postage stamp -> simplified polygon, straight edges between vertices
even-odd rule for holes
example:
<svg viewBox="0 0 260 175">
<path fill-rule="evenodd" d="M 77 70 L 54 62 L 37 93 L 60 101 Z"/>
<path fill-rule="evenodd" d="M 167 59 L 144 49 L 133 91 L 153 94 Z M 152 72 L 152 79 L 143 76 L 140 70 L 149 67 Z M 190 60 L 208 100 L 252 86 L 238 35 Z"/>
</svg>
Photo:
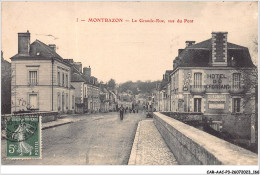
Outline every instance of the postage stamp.
<svg viewBox="0 0 260 175">
<path fill-rule="evenodd" d="M 6 154 L 7 159 L 41 159 L 41 116 L 28 115 L 26 116 L 11 116 L 6 118 L 6 126 L 7 152 L 7 156 Z"/>
</svg>

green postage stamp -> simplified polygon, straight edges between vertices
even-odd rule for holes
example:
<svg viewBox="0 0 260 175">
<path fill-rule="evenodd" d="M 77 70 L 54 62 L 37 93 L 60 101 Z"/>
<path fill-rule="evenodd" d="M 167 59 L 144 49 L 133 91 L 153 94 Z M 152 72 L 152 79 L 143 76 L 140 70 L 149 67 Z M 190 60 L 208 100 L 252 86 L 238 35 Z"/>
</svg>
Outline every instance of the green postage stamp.
<svg viewBox="0 0 260 175">
<path fill-rule="evenodd" d="M 7 159 L 41 159 L 41 116 L 30 115 L 22 116 L 16 115 L 18 116 L 10 116 L 6 117 L 6 129 L 7 149 Z"/>
</svg>

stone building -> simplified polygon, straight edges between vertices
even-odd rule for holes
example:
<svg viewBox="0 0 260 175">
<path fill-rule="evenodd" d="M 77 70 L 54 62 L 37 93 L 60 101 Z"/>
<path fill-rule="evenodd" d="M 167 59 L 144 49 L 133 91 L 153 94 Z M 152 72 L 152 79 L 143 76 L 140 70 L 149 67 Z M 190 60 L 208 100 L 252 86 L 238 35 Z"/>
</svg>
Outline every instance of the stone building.
<svg viewBox="0 0 260 175">
<path fill-rule="evenodd" d="M 3 52 L 1 50 L 1 113 L 4 114 L 10 114 L 11 112 L 11 63 L 7 62 L 9 61 L 4 60 L 3 56 Z"/>
<path fill-rule="evenodd" d="M 73 65 L 72 70 L 72 76 L 71 83 L 75 89 L 75 100 L 76 112 L 79 113 L 92 113 L 99 112 L 101 103 L 100 102 L 100 90 L 98 80 L 95 76 L 91 76 L 91 70 L 90 66 L 88 67 L 83 67 L 83 70 L 82 67 L 82 63 L 80 62 L 74 62 L 73 59 L 67 59 L 66 61 Z"/>
<path fill-rule="evenodd" d="M 109 94 L 110 96 L 110 94 L 107 88 L 104 84 L 100 83 L 100 92 L 99 96 L 100 100 L 100 111 L 103 112 L 109 112 L 110 108 L 109 109 L 110 98 Z"/>
<path fill-rule="evenodd" d="M 39 40 L 37 40 L 30 44 L 30 34 L 28 30 L 26 33 L 18 33 L 18 54 L 10 58 L 11 59 L 12 79 L 11 87 L 12 95 L 12 105 L 11 110 L 12 112 L 27 111 L 57 111 L 62 113 L 73 112 L 75 104 L 74 89 L 71 85 L 71 65 L 64 60 L 61 56 L 56 53 L 56 44 L 47 45 Z"/>
<path fill-rule="evenodd" d="M 221 121 L 222 123 L 220 128 L 223 132 L 227 132 L 233 134 L 237 137 L 246 139 L 250 139 L 250 133 L 253 133 L 255 117 L 255 89 L 251 84 L 255 81 L 252 73 L 256 68 L 252 62 L 248 48 L 231 43 L 227 41 L 228 32 L 212 32 L 212 37 L 209 39 L 196 44 L 195 41 L 186 41 L 186 48 L 182 49 L 179 49 L 178 55 L 173 62 L 173 70 L 170 74 L 170 81 L 169 85 L 170 91 L 167 91 L 166 95 L 168 103 L 168 111 L 176 112 L 199 113 L 205 117 L 214 121 Z M 160 110 L 167 110 L 167 107 L 161 101 L 161 105 L 165 108 L 160 107 Z M 158 94 L 162 92 L 163 89 L 159 89 Z"/>
</svg>

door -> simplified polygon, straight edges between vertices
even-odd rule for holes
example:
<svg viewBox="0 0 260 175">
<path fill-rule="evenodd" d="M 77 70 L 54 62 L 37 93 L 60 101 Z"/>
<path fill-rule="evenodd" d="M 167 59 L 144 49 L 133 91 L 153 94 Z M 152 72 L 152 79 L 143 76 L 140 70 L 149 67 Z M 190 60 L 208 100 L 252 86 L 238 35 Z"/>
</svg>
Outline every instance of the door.
<svg viewBox="0 0 260 175">
<path fill-rule="evenodd" d="M 201 98 L 194 98 L 194 112 L 201 112 Z"/>
<path fill-rule="evenodd" d="M 64 102 L 65 102 L 64 98 L 64 94 L 62 94 L 62 112 L 64 112 L 64 106 L 65 106 Z"/>
</svg>

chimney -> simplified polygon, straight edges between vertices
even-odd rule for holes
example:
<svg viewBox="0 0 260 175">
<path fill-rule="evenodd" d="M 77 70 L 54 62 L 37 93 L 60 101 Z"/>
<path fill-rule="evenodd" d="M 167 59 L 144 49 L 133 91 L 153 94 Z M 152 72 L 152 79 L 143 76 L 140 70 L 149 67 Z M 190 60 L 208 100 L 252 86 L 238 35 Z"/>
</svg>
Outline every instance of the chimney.
<svg viewBox="0 0 260 175">
<path fill-rule="evenodd" d="M 25 56 L 29 56 L 30 44 L 30 34 L 28 30 L 27 31 L 26 33 L 18 33 L 18 54 L 21 55 Z"/>
<path fill-rule="evenodd" d="M 82 73 L 82 63 L 80 62 L 75 62 L 73 63 L 77 70 L 81 73 Z"/>
<path fill-rule="evenodd" d="M 49 44 L 49 47 L 55 51 L 56 53 L 56 45 L 54 44 Z"/>
<path fill-rule="evenodd" d="M 83 70 L 83 74 L 90 77 L 91 75 L 91 67 L 90 66 L 88 67 L 84 67 Z"/>
<path fill-rule="evenodd" d="M 75 63 L 74 62 L 74 60 L 72 59 L 64 59 L 65 61 L 71 64 Z"/>
<path fill-rule="evenodd" d="M 195 41 L 186 41 L 185 44 L 186 42 L 186 47 L 189 47 L 195 44 Z"/>
<path fill-rule="evenodd" d="M 178 49 L 178 56 L 179 56 L 184 49 Z"/>
<path fill-rule="evenodd" d="M 212 65 L 215 66 L 227 66 L 227 36 L 228 32 L 212 32 Z"/>
</svg>

